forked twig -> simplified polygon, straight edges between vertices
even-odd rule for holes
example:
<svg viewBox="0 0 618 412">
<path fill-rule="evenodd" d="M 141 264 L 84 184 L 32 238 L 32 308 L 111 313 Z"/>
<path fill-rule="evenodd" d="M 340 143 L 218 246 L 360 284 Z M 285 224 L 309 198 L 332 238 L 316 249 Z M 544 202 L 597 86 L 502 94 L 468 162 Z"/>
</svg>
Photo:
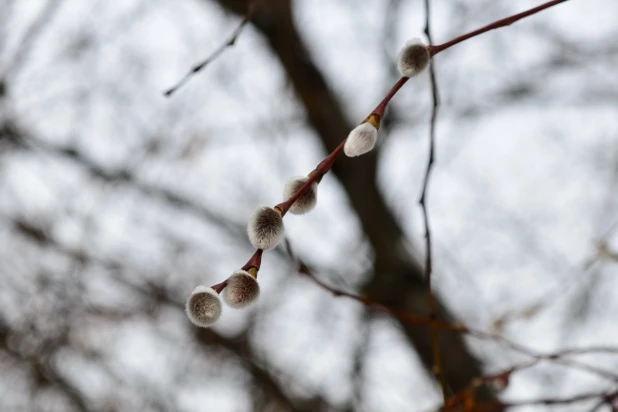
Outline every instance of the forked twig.
<svg viewBox="0 0 618 412">
<path fill-rule="evenodd" d="M 297 265 L 296 270 L 321 288 L 337 297 L 345 297 L 356 301 L 372 309 L 385 313 L 406 323 L 411 325 L 427 327 L 435 327 L 436 329 L 447 330 L 468 335 L 483 340 L 496 342 L 517 353 L 527 356 L 532 359 L 547 360 L 593 374 L 612 381 L 618 383 L 618 374 L 583 363 L 574 360 L 562 359 L 562 356 L 592 353 L 618 354 L 618 348 L 612 347 L 599 347 L 563 350 L 555 354 L 545 354 L 539 353 L 521 344 L 512 341 L 500 335 L 469 327 L 461 323 L 454 323 L 413 314 L 378 302 L 368 297 L 362 296 L 332 287 L 317 277 L 301 259 L 296 256 L 287 237 L 284 241 L 286 251 L 292 260 Z"/>
<path fill-rule="evenodd" d="M 248 7 L 246 14 L 227 40 L 216 49 L 206 58 L 192 67 L 189 72 L 184 75 L 175 85 L 165 91 L 163 96 L 169 97 L 190 80 L 190 78 L 202 70 L 213 61 L 217 58 L 228 48 L 234 45 L 238 37 L 241 33 L 243 29 L 253 16 L 257 8 L 257 0 L 252 0 Z"/>
</svg>

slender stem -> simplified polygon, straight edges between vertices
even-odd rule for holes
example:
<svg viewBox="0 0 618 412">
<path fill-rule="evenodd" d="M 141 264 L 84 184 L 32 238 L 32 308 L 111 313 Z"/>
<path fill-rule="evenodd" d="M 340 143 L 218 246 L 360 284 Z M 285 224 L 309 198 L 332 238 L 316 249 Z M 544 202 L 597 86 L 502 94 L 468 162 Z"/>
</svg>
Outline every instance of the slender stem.
<svg viewBox="0 0 618 412">
<path fill-rule="evenodd" d="M 432 56 L 442 51 L 468 39 L 497 28 L 507 26 L 521 19 L 568 0 L 554 0 L 540 6 L 495 22 L 482 28 L 461 36 L 441 45 L 429 46 L 430 52 Z M 276 206 L 282 210 L 282 215 L 285 215 L 291 206 L 308 188 L 315 181 L 322 178 L 330 169 L 335 160 L 339 157 L 343 149 L 345 139 L 338 147 L 319 164 L 309 178 L 292 197 Z M 401 77 L 371 113 L 383 116 L 388 103 L 409 79 L 406 77 Z M 433 157 L 433 144 L 432 142 L 431 154 Z M 431 44 L 431 36 L 428 34 L 428 39 Z M 434 71 L 431 67 L 429 71 Z M 431 77 L 435 80 L 435 75 Z M 426 186 L 422 191 L 425 192 Z M 428 32 L 426 27 L 426 34 Z M 434 88 L 432 85 L 432 92 Z"/>
<path fill-rule="evenodd" d="M 426 196 L 431 171 L 434 163 L 435 153 L 435 128 L 439 104 L 439 96 L 434 67 L 434 61 L 431 59 L 429 68 L 431 84 L 432 112 L 431 111 L 429 134 L 429 152 L 422 190 L 419 202 L 422 208 L 425 228 L 426 255 L 425 260 L 425 277 L 429 316 L 433 320 L 437 320 L 437 306 L 435 297 L 432 291 L 432 256 L 431 233 L 428 215 Z M 433 324 L 430 330 L 431 341 L 433 356 L 434 372 L 441 388 L 443 399 L 446 404 L 448 398 L 447 385 L 440 350 L 438 329 Z M 428 39 L 429 43 L 432 43 L 430 24 L 430 0 L 425 0 L 425 33 Z"/>
<path fill-rule="evenodd" d="M 569 0 L 553 0 L 539 6 L 497 21 L 476 30 L 460 36 L 452 40 L 440 45 L 433 45 L 429 46 L 430 55 L 432 56 L 437 54 L 442 51 L 471 38 L 492 30 L 510 25 L 521 19 L 537 13 L 543 10 L 564 2 Z"/>
<path fill-rule="evenodd" d="M 534 359 L 544 359 L 570 367 L 591 373 L 618 383 L 618 374 L 594 367 L 574 360 L 562 359 L 562 357 L 569 355 L 577 355 L 593 353 L 618 354 L 618 348 L 609 346 L 605 347 L 580 348 L 564 350 L 553 354 L 541 354 L 521 344 L 512 341 L 500 335 L 493 333 L 471 328 L 461 323 L 451 323 L 443 320 L 420 316 L 386 305 L 377 302 L 368 297 L 357 295 L 331 286 L 317 277 L 302 260 L 295 255 L 288 239 L 285 239 L 284 243 L 287 253 L 297 266 L 297 271 L 324 290 L 336 297 L 343 297 L 351 299 L 375 310 L 380 311 L 411 325 L 427 327 L 434 327 L 441 330 L 447 330 L 468 335 L 483 340 L 493 341 L 500 344 L 513 351 Z"/>
<path fill-rule="evenodd" d="M 402 87 L 409 79 L 409 77 L 401 77 L 395 84 L 383 99 L 373 111 L 372 114 L 376 114 L 383 118 L 386 107 L 392 98 Z"/>
<path fill-rule="evenodd" d="M 313 282 L 323 289 L 338 297 L 345 297 L 356 301 L 364 305 L 381 312 L 387 313 L 394 317 L 402 320 L 408 323 L 421 326 L 429 326 L 433 324 L 440 328 L 462 333 L 474 333 L 464 325 L 438 320 L 434 320 L 407 312 L 381 304 L 368 297 L 356 295 L 330 286 L 326 283 L 315 276 L 306 264 L 299 259 L 294 253 L 288 238 L 284 242 L 287 253 L 290 257 L 297 265 L 297 272 L 306 276 Z"/>
<path fill-rule="evenodd" d="M 298 189 L 296 193 L 287 200 L 275 206 L 282 211 L 282 216 L 284 216 L 293 204 L 315 181 L 319 182 L 324 175 L 329 171 L 335 161 L 342 154 L 346 139 L 342 141 L 340 145 L 336 148 L 311 172 L 308 180 Z M 382 100 L 370 114 L 376 114 L 383 118 L 386 107 L 390 101 L 410 78 L 407 77 L 402 77 L 392 87 Z"/>
<path fill-rule="evenodd" d="M 315 169 L 311 172 L 307 181 L 287 200 L 276 205 L 275 208 L 279 208 L 282 212 L 283 217 L 296 200 L 315 182 L 320 180 L 331 168 L 336 159 L 340 156 L 343 151 L 344 145 L 347 138 L 346 138 L 326 158 L 321 161 Z"/>
<path fill-rule="evenodd" d="M 214 285 L 210 287 L 214 290 L 219 294 L 220 294 L 223 289 L 227 286 L 228 282 L 228 280 L 227 279 L 222 282 Z"/>
<path fill-rule="evenodd" d="M 527 361 L 514 365 L 497 373 L 493 373 L 476 378 L 465 388 L 456 394 L 450 397 L 444 405 L 447 409 L 452 408 L 465 401 L 466 397 L 471 391 L 475 391 L 483 385 L 493 381 L 501 379 L 508 382 L 511 376 L 516 372 L 531 368 L 544 361 L 552 361 L 563 364 L 569 360 L 564 358 L 577 355 L 598 353 L 609 354 L 615 354 L 614 348 L 595 347 L 585 348 L 568 349 L 548 354 L 540 354 Z M 603 371 L 595 368 L 593 372 L 602 376 L 608 371 Z M 614 377 L 610 376 L 609 379 L 615 381 Z"/>
<path fill-rule="evenodd" d="M 248 261 L 241 269 L 242 270 L 247 270 L 253 267 L 254 268 L 258 270 L 260 269 L 263 250 L 261 249 L 257 249 L 256 251 Z"/>
<path fill-rule="evenodd" d="M 553 405 L 562 405 L 573 404 L 596 399 L 601 399 L 609 405 L 618 397 L 618 389 L 611 392 L 599 392 L 587 393 L 565 398 L 545 398 L 517 401 L 497 401 L 479 404 L 476 405 L 474 411 L 481 412 L 488 412 L 498 410 L 503 410 L 509 408 L 534 405 L 542 405 L 546 406 Z"/>
</svg>

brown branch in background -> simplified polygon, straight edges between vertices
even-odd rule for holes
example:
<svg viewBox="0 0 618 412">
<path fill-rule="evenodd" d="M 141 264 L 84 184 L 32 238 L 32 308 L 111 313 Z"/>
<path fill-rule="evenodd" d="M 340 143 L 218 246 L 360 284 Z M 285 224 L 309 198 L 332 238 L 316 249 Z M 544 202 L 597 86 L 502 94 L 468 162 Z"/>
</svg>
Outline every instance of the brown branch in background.
<svg viewBox="0 0 618 412">
<path fill-rule="evenodd" d="M 168 305 L 184 311 L 184 301 L 178 299 L 174 290 L 170 290 L 169 285 L 162 285 L 157 282 L 148 281 L 143 284 L 133 281 L 130 276 L 123 276 L 122 269 L 127 267 L 126 262 L 108 257 L 101 257 L 81 248 L 75 248 L 64 245 L 52 236 L 47 234 L 43 229 L 29 221 L 16 219 L 0 215 L 0 219 L 5 219 L 12 223 L 14 230 L 41 247 L 47 247 L 76 261 L 96 267 L 100 267 L 110 271 L 112 279 L 121 283 L 144 298 L 162 305 Z M 270 371 L 264 361 L 259 361 L 256 353 L 246 336 L 229 338 L 217 333 L 212 329 L 198 328 L 194 335 L 201 348 L 207 351 L 214 347 L 219 346 L 231 353 L 247 368 L 260 390 L 274 400 L 279 410 L 286 411 L 305 411 L 309 409 L 298 408 L 298 398 L 292 398 L 284 393 L 278 380 Z M 52 383 L 61 387 L 69 397 L 81 394 L 76 388 L 73 392 L 68 385 L 69 381 L 64 382 L 60 380 L 61 376 L 57 374 L 52 375 L 46 374 L 46 378 Z M 3 350 L 2 321 L 0 316 L 0 350 Z M 89 411 L 84 399 L 84 407 L 78 410 Z M 72 399 L 80 406 L 79 399 Z"/>
<path fill-rule="evenodd" d="M 426 248 L 425 265 L 425 278 L 427 295 L 429 310 L 429 318 L 433 320 L 437 320 L 437 307 L 435 298 L 432 292 L 432 285 L 431 281 L 432 271 L 431 233 L 430 228 L 427 207 L 427 191 L 431 170 L 433 166 L 435 158 L 435 129 L 440 101 L 435 73 L 433 59 L 429 63 L 429 68 L 431 84 L 432 108 L 430 120 L 429 135 L 429 154 L 420 198 L 419 202 L 422 209 L 425 228 L 425 244 Z M 448 397 L 446 381 L 444 374 L 440 352 L 438 329 L 434 324 L 430 328 L 432 350 L 433 354 L 433 371 L 440 386 L 445 404 Z M 432 42 L 430 24 L 430 0 L 425 0 L 425 27 L 424 31 L 430 45 Z"/>
<path fill-rule="evenodd" d="M 412 325 L 428 327 L 435 324 L 439 329 L 449 330 L 470 335 L 478 339 L 492 341 L 502 344 L 513 351 L 527 356 L 533 359 L 546 360 L 591 373 L 612 381 L 618 384 L 618 375 L 598 368 L 569 359 L 562 359 L 566 356 L 598 353 L 618 355 L 618 347 L 604 346 L 570 349 L 551 354 L 539 354 L 522 345 L 511 341 L 499 335 L 469 328 L 463 324 L 429 319 L 378 303 L 369 298 L 360 296 L 334 288 L 317 278 L 301 260 L 296 257 L 287 238 L 285 242 L 286 249 L 292 260 L 297 264 L 298 272 L 306 276 L 320 287 L 336 296 L 343 296 L 354 300 L 368 307 L 390 315 Z M 47 235 L 41 227 L 35 226 L 30 222 L 7 217 L 7 220 L 13 223 L 13 227 L 24 236 L 38 244 L 51 247 L 58 252 L 71 257 L 79 261 L 88 262 L 116 270 L 121 266 L 120 262 L 112 261 L 94 256 L 81 249 L 74 249 L 61 244 L 51 236 Z M 143 291 L 148 296 L 161 298 L 161 293 L 147 288 Z M 122 277 L 114 277 L 118 280 L 135 288 L 140 288 Z M 181 308 L 183 303 L 175 300 L 169 296 Z"/>
<path fill-rule="evenodd" d="M 444 406 L 447 410 L 456 406 L 469 404 L 474 402 L 477 390 L 486 384 L 491 384 L 504 390 L 507 387 L 511 377 L 516 372 L 531 368 L 544 361 L 569 360 L 562 358 L 578 355 L 588 355 L 597 353 L 604 354 L 618 354 L 615 348 L 599 347 L 592 347 L 580 349 L 570 349 L 548 354 L 539 355 L 528 361 L 513 366 L 499 372 L 490 374 L 476 378 L 472 381 L 468 387 L 460 391 L 445 402 Z"/>
<path fill-rule="evenodd" d="M 510 25 L 521 19 L 537 13 L 543 10 L 564 2 L 569 0 L 553 0 L 539 6 L 497 21 L 471 32 L 460 36 L 452 40 L 440 45 L 430 45 L 429 47 L 430 55 L 433 56 L 444 50 L 445 50 L 455 45 L 471 38 L 492 30 Z"/>
<path fill-rule="evenodd" d="M 564 398 L 545 398 L 516 401 L 509 401 L 505 402 L 501 401 L 488 402 L 475 405 L 470 411 L 473 412 L 487 412 L 501 410 L 518 407 L 538 405 L 548 406 L 555 405 L 566 405 L 573 404 L 600 399 L 601 405 L 606 404 L 610 405 L 614 409 L 616 404 L 612 405 L 618 397 L 618 390 L 611 391 L 586 393 Z"/>
<path fill-rule="evenodd" d="M 28 59 L 28 56 L 45 30 L 55 17 L 63 2 L 63 0 L 48 0 L 42 10 L 31 24 L 22 39 L 14 57 L 12 58 L 10 66 L 5 69 L 4 73 L 0 74 L 0 82 L 3 82 L 9 74 L 17 72 Z"/>
<path fill-rule="evenodd" d="M 495 319 L 492 323 L 492 329 L 497 332 L 501 332 L 509 324 L 516 321 L 529 320 L 540 315 L 543 312 L 554 306 L 562 299 L 570 294 L 574 289 L 586 288 L 584 282 L 588 282 L 600 268 L 603 264 L 605 260 L 612 259 L 618 260 L 618 253 L 613 252 L 609 249 L 608 240 L 618 228 L 618 223 L 614 223 L 602 234 L 596 244 L 596 249 L 593 255 L 586 258 L 581 265 L 574 269 L 567 279 L 557 286 L 525 306 L 507 311 Z"/>
<path fill-rule="evenodd" d="M 191 213 L 220 228 L 234 236 L 244 233 L 244 229 L 228 218 L 192 200 L 170 190 L 141 181 L 136 175 L 129 170 L 108 170 L 74 147 L 58 147 L 35 137 L 19 125 L 8 122 L 0 125 L 0 140 L 3 139 L 24 149 L 31 150 L 36 153 L 71 161 L 87 171 L 90 175 L 103 182 L 116 184 L 123 183 L 147 197 L 156 199 L 178 209 Z"/>
<path fill-rule="evenodd" d="M 367 297 L 361 296 L 332 287 L 315 276 L 304 262 L 301 261 L 294 253 L 287 237 L 284 241 L 286 250 L 290 257 L 297 265 L 297 272 L 307 277 L 321 288 L 337 297 L 343 296 L 356 301 L 366 306 L 392 316 L 413 325 L 422 326 L 429 326 L 434 324 L 439 328 L 462 333 L 470 333 L 470 331 L 465 325 L 438 320 L 434 320 L 407 312 L 381 304 Z"/>
<path fill-rule="evenodd" d="M 599 347 L 563 350 L 557 354 L 540 354 L 522 345 L 497 334 L 471 328 L 461 323 L 451 323 L 446 321 L 420 316 L 379 303 L 367 297 L 361 296 L 332 287 L 314 275 L 306 264 L 295 255 L 287 237 L 284 241 L 286 251 L 292 260 L 297 266 L 297 272 L 305 276 L 321 288 L 337 297 L 345 297 L 356 301 L 370 308 L 387 314 L 415 326 L 435 327 L 437 329 L 448 330 L 469 335 L 478 339 L 490 341 L 495 341 L 516 352 L 534 359 L 543 360 L 550 360 L 556 363 L 591 373 L 612 381 L 618 384 L 618 374 L 583 363 L 574 360 L 562 359 L 565 355 L 595 353 L 618 354 L 618 348 L 610 347 Z"/>
<path fill-rule="evenodd" d="M 62 375 L 54 361 L 54 355 L 67 346 L 67 334 L 63 333 L 58 336 L 53 343 L 45 345 L 43 350 L 38 353 L 32 353 L 21 349 L 28 345 L 21 341 L 25 335 L 21 334 L 9 327 L 4 318 L 0 315 L 0 354 L 6 354 L 23 364 L 30 366 L 33 378 L 44 384 L 56 388 L 65 395 L 75 410 L 86 412 L 95 410 L 90 407 L 88 399 L 85 396 L 75 385 Z"/>
<path fill-rule="evenodd" d="M 253 16 L 257 7 L 257 0 L 252 0 L 248 6 L 246 14 L 227 40 L 216 49 L 206 58 L 193 66 L 187 74 L 183 77 L 173 86 L 164 92 L 164 97 L 169 97 L 190 80 L 190 78 L 202 70 L 213 61 L 217 58 L 228 48 L 233 46 L 244 28 Z"/>
<path fill-rule="evenodd" d="M 597 412 L 605 405 L 609 406 L 610 407 L 612 412 L 618 412 L 618 396 L 610 394 L 606 396 L 599 401 L 590 411 L 591 412 Z"/>
</svg>

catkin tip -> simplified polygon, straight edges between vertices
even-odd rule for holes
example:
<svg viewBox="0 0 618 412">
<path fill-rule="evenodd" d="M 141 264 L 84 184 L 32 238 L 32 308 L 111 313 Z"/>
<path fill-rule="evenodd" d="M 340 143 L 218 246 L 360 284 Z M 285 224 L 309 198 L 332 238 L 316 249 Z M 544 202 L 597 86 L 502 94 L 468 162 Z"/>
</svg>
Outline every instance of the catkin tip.
<svg viewBox="0 0 618 412">
<path fill-rule="evenodd" d="M 353 129 L 350 133 L 344 145 L 344 153 L 349 157 L 357 157 L 370 151 L 374 148 L 378 135 L 378 131 L 375 126 L 368 122 L 365 122 Z"/>
<path fill-rule="evenodd" d="M 238 270 L 229 277 L 227 285 L 222 293 L 223 299 L 228 306 L 239 309 L 247 306 L 254 302 L 258 299 L 260 292 L 259 285 L 255 277 L 246 271 L 242 270 Z"/>
<path fill-rule="evenodd" d="M 300 196 L 292 205 L 289 210 L 291 213 L 299 215 L 307 213 L 313 209 L 317 203 L 317 195 L 318 183 L 314 181 Z M 310 178 L 307 176 L 296 176 L 288 180 L 285 185 L 283 195 L 284 201 L 287 200 L 295 194 L 305 183 Z"/>
<path fill-rule="evenodd" d="M 400 74 L 405 77 L 412 77 L 424 70 L 427 66 L 431 57 L 427 46 L 418 38 L 415 38 L 408 41 L 399 53 L 397 60 L 397 67 Z"/>
<path fill-rule="evenodd" d="M 284 228 L 282 216 L 278 211 L 271 207 L 263 206 L 256 209 L 251 216 L 247 228 L 248 237 L 251 243 L 256 249 L 271 249 L 277 246 L 283 238 L 284 232 Z"/>
<path fill-rule="evenodd" d="M 219 318 L 222 312 L 222 306 L 217 292 L 211 288 L 199 284 L 194 290 L 188 299 L 185 307 L 186 313 L 190 321 L 195 325 L 199 327 L 208 327 L 213 325 Z"/>
</svg>

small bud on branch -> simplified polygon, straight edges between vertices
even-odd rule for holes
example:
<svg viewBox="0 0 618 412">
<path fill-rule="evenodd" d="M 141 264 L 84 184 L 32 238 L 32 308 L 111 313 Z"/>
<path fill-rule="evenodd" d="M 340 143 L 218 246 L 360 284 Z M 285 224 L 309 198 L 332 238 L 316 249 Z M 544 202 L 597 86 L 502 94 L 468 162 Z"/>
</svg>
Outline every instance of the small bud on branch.
<svg viewBox="0 0 618 412">
<path fill-rule="evenodd" d="M 398 55 L 397 63 L 397 67 L 400 74 L 405 77 L 412 77 L 417 75 L 427 67 L 431 57 L 427 47 L 419 38 L 413 38 L 407 42 Z"/>
<path fill-rule="evenodd" d="M 344 149 L 346 156 L 351 157 L 356 157 L 371 151 L 374 147 L 377 140 L 380 124 L 381 116 L 373 112 L 365 121 L 350 132 L 345 142 Z"/>
<path fill-rule="evenodd" d="M 256 209 L 250 217 L 247 229 L 248 236 L 251 243 L 256 249 L 271 249 L 277 246 L 283 237 L 284 233 L 284 228 L 281 211 L 279 209 L 263 206 Z"/>
<path fill-rule="evenodd" d="M 223 299 L 228 306 L 239 309 L 249 305 L 258 299 L 260 292 L 259 284 L 254 276 L 250 272 L 242 270 L 238 270 L 231 275 L 228 279 L 228 283 L 226 287 L 223 291 Z"/>
<path fill-rule="evenodd" d="M 219 318 L 222 312 L 222 307 L 221 302 L 217 293 L 214 289 L 199 284 L 194 290 L 186 302 L 186 313 L 190 321 L 195 325 L 199 327 L 208 327 L 213 325 Z"/>
<path fill-rule="evenodd" d="M 301 215 L 310 212 L 315 206 L 317 202 L 317 195 L 318 183 L 316 182 L 312 182 L 308 189 L 304 190 L 303 192 L 294 203 L 290 206 L 289 211 L 294 214 Z M 309 176 L 297 176 L 299 177 L 294 177 L 288 180 L 285 185 L 283 195 L 284 200 L 291 198 L 308 180 Z"/>
</svg>

